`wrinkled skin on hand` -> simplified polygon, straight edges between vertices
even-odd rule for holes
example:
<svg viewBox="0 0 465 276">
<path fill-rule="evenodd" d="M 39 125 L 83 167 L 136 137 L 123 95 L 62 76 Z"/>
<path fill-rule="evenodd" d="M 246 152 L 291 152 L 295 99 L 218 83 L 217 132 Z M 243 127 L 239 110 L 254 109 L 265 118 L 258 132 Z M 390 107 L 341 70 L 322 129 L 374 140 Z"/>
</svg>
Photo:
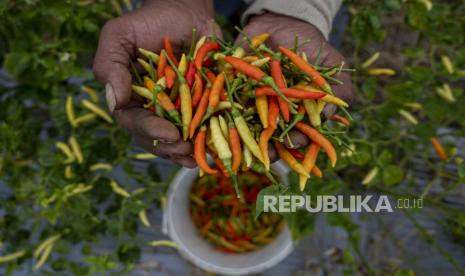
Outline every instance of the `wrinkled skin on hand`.
<svg viewBox="0 0 465 276">
<path fill-rule="evenodd" d="M 190 46 L 192 31 L 195 27 L 199 36 L 209 35 L 213 25 L 214 9 L 211 0 L 178 0 L 147 0 L 141 8 L 107 22 L 101 31 L 98 49 L 94 60 L 93 71 L 97 80 L 106 85 L 106 92 L 107 103 L 118 123 L 130 131 L 136 143 L 147 151 L 187 167 L 195 167 L 196 163 L 192 157 L 192 146 L 190 142 L 183 141 L 176 127 L 167 120 L 157 117 L 142 107 L 143 101 L 131 93 L 131 80 L 129 61 L 138 58 L 137 48 L 144 48 L 159 53 L 163 46 L 164 35 L 170 38 L 175 52 L 180 53 L 183 45 Z M 154 148 L 153 141 L 158 140 L 158 145 Z M 219 33 L 220 28 L 216 27 Z"/>
<path fill-rule="evenodd" d="M 309 42 L 300 47 L 299 51 L 305 51 L 310 62 L 314 61 L 322 44 L 325 44 L 320 60 L 321 65 L 329 67 L 334 65 L 338 65 L 346 59 L 334 48 L 330 45 L 321 32 L 312 24 L 290 17 L 269 12 L 262 15 L 256 15 L 251 18 L 243 31 L 250 37 L 266 32 L 270 34 L 270 38 L 265 43 L 274 50 L 278 50 L 278 46 L 283 46 L 288 48 L 292 48 L 294 43 L 295 35 L 298 35 L 300 43 L 309 39 Z M 353 97 L 351 80 L 349 74 L 345 72 L 341 72 L 332 76 L 344 83 L 340 85 L 330 82 L 335 95 L 350 103 Z M 289 134 L 292 141 L 292 147 L 286 138 L 283 144 L 289 148 L 299 148 L 305 146 L 309 143 L 309 139 L 298 131 L 292 130 Z M 330 117 L 336 111 L 336 107 L 331 104 L 327 104 L 323 112 L 326 118 Z M 273 147 L 270 146 L 270 159 L 276 161 L 277 155 Z M 243 39 L 240 37 L 237 42 L 242 43 Z M 348 68 L 347 62 L 344 67 Z"/>
</svg>

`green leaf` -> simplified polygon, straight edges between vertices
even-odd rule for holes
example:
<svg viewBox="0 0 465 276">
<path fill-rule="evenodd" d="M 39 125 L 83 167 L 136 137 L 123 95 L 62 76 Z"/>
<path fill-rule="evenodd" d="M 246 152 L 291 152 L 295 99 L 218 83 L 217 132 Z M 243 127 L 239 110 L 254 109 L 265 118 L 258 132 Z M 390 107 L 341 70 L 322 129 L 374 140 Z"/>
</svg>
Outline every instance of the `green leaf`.
<svg viewBox="0 0 465 276">
<path fill-rule="evenodd" d="M 457 169 L 458 175 L 461 180 L 465 180 L 465 162 L 464 162 L 459 165 L 458 165 Z"/>
<path fill-rule="evenodd" d="M 378 156 L 377 160 L 379 164 L 383 166 L 388 164 L 391 163 L 392 158 L 392 154 L 391 151 L 387 150 L 383 150 L 383 152 Z"/>
<path fill-rule="evenodd" d="M 402 168 L 396 165 L 390 165 L 386 167 L 385 167 L 383 171 L 383 180 L 386 185 L 391 186 L 397 184 L 402 180 L 404 176 L 404 172 Z"/>
<path fill-rule="evenodd" d="M 272 185 L 267 187 L 266 187 L 261 190 L 260 191 L 257 196 L 256 203 L 255 214 L 255 218 L 259 218 L 257 217 L 263 212 L 264 206 L 264 197 L 267 195 L 272 195 L 276 196 L 279 195 L 280 187 L 276 185 Z"/>
</svg>

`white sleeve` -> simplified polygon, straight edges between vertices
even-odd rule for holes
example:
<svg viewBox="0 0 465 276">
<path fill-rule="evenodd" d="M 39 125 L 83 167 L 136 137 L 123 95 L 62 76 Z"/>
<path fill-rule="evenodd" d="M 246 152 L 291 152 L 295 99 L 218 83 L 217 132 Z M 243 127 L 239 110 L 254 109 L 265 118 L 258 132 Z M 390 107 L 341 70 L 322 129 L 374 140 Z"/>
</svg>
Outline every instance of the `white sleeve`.
<svg viewBox="0 0 465 276">
<path fill-rule="evenodd" d="M 311 23 L 319 29 L 326 38 L 328 38 L 332 25 L 333 18 L 334 18 L 342 3 L 342 0 L 255 0 L 245 12 L 242 17 L 241 22 L 244 26 L 246 24 L 250 16 L 264 13 L 267 11 L 292 17 Z"/>
</svg>

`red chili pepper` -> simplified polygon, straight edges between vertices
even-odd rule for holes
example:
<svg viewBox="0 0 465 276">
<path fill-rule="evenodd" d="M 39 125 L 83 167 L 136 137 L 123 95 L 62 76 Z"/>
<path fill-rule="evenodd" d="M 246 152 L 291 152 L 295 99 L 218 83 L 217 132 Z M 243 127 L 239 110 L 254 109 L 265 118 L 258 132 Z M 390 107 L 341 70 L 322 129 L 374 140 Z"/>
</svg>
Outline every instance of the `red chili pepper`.
<svg viewBox="0 0 465 276">
<path fill-rule="evenodd" d="M 164 47 L 166 52 L 176 66 L 180 65 L 176 58 L 174 54 L 173 48 L 171 42 L 169 38 L 165 36 L 164 39 Z"/>
<path fill-rule="evenodd" d="M 214 62 L 212 60 L 208 59 L 206 60 L 202 63 L 203 68 L 204 67 L 208 67 L 208 68 L 213 66 L 214 64 Z"/>
<path fill-rule="evenodd" d="M 211 41 L 207 41 L 209 42 L 204 43 L 198 50 L 194 60 L 195 67 L 200 70 L 203 64 L 205 66 L 203 63 L 203 61 L 210 51 L 218 50 L 221 48 L 219 44 L 217 42 Z"/>
<path fill-rule="evenodd" d="M 175 102 L 175 106 L 176 110 L 178 110 L 179 112 L 181 105 L 180 96 L 178 95 Z"/>
<path fill-rule="evenodd" d="M 299 151 L 295 149 L 288 149 L 288 150 L 294 158 L 298 159 L 299 160 L 303 160 L 304 156 L 304 154 L 303 154 Z"/>
<path fill-rule="evenodd" d="M 193 84 L 195 80 L 195 76 L 196 70 L 195 65 L 191 62 L 189 62 L 188 69 L 186 73 L 186 80 L 190 88 Z"/>
</svg>

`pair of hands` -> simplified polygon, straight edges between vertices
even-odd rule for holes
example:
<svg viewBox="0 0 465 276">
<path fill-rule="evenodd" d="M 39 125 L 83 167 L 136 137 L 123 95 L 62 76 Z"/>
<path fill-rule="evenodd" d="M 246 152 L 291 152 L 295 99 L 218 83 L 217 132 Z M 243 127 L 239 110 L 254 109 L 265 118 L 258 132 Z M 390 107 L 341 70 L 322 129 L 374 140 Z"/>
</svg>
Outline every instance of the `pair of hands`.
<svg viewBox="0 0 465 276">
<path fill-rule="evenodd" d="M 191 142 L 183 141 L 177 128 L 167 120 L 157 117 L 142 107 L 143 102 L 131 94 L 131 75 L 129 71 L 129 61 L 137 59 L 137 48 L 144 48 L 158 53 L 163 47 L 163 36 L 169 36 L 173 44 L 174 51 L 180 53 L 183 45 L 191 40 L 192 29 L 196 29 L 201 36 L 210 35 L 213 29 L 214 8 L 211 0 L 147 0 L 141 8 L 107 22 L 101 31 L 99 45 L 94 61 L 93 71 L 98 81 L 105 84 L 107 105 L 117 121 L 131 132 L 136 143 L 145 150 L 163 158 L 171 160 L 180 165 L 187 167 L 195 167 L 196 163 L 192 156 L 193 148 Z M 254 16 L 244 28 L 244 32 L 251 36 L 266 32 L 270 33 L 271 37 L 267 42 L 271 47 L 276 49 L 278 45 L 292 47 L 295 35 L 301 38 L 311 39 L 309 43 L 299 49 L 307 53 L 309 59 L 314 60 L 320 47 L 326 40 L 319 30 L 311 24 L 286 16 L 270 13 Z M 335 94 L 345 100 L 351 100 L 351 84 L 349 76 L 343 72 L 335 76 L 345 84 L 333 86 Z M 326 45 L 320 60 L 325 67 L 341 63 L 345 59 L 332 46 Z M 304 146 L 309 142 L 305 136 L 293 130 L 290 134 L 295 148 Z M 324 112 L 327 117 L 335 111 L 335 107 L 328 105 Z M 276 159 L 276 154 L 271 146 L 270 159 Z M 153 140 L 159 140 L 158 144 L 154 147 Z M 217 32 L 221 29 L 216 27 Z"/>
</svg>

